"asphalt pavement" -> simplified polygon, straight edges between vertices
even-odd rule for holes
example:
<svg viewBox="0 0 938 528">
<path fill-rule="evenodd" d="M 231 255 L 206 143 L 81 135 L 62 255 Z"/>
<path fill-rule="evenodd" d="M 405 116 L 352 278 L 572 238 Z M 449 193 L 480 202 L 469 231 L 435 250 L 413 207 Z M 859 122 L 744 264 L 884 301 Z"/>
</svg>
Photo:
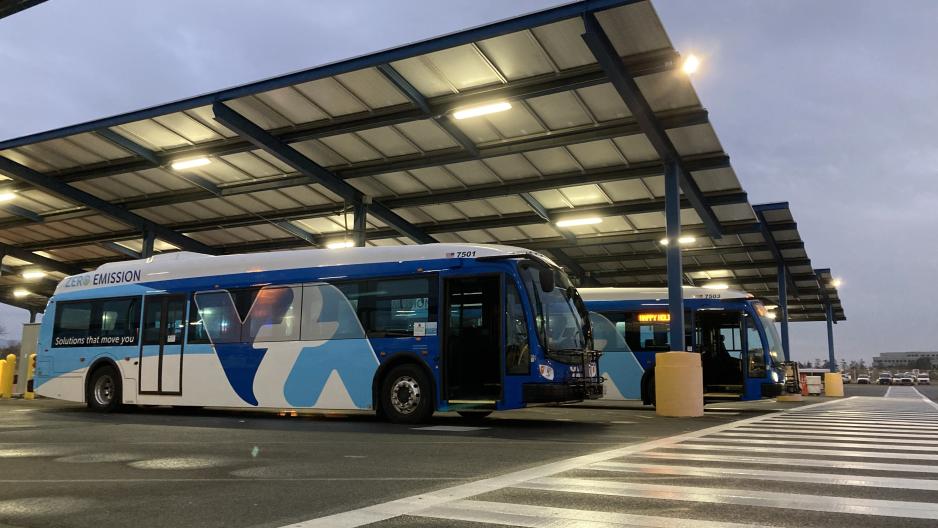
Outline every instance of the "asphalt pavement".
<svg viewBox="0 0 938 528">
<path fill-rule="evenodd" d="M 0 400 L 0 525 L 21 527 L 174 526 L 278 527 L 283 526 L 545 526 L 617 526 L 696 526 L 705 520 L 721 527 L 741 523 L 772 526 L 936 526 L 938 505 L 938 410 L 919 395 L 873 386 L 847 385 L 847 393 L 865 396 L 840 400 L 809 398 L 803 406 L 767 401 L 708 405 L 706 417 L 691 419 L 662 418 L 641 405 L 601 402 L 573 407 L 543 407 L 500 413 L 477 424 L 444 413 L 425 426 L 391 425 L 366 414 L 332 415 L 145 408 L 107 415 L 88 412 L 82 406 L 50 400 Z M 896 503 L 926 504 L 908 518 Z M 876 508 L 858 514 L 863 503 Z"/>
</svg>

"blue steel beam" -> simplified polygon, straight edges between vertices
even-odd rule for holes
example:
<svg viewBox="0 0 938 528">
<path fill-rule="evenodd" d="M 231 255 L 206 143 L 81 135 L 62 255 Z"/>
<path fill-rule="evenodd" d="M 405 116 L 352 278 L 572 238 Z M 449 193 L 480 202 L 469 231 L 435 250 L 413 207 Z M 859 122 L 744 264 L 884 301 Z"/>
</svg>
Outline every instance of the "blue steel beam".
<svg viewBox="0 0 938 528">
<path fill-rule="evenodd" d="M 30 262 L 48 270 L 55 271 L 71 275 L 79 274 L 84 272 L 83 268 L 38 255 L 18 247 L 3 243 L 0 243 L 0 255 L 10 256 L 23 261 Z"/>
<path fill-rule="evenodd" d="M 124 255 L 132 259 L 138 259 L 142 258 L 142 254 L 129 248 L 117 243 L 110 241 L 106 241 L 98 243 L 105 249 Z"/>
<path fill-rule="evenodd" d="M 179 233 L 165 227 L 91 194 L 75 188 L 54 178 L 17 163 L 0 155 L 0 171 L 13 179 L 26 182 L 35 187 L 49 193 L 96 210 L 102 214 L 127 224 L 141 231 L 151 231 L 160 238 L 182 249 L 212 254 L 214 250 L 210 247 Z"/>
<path fill-rule="evenodd" d="M 831 372 L 837 372 L 837 365 L 835 357 L 833 334 L 833 324 L 835 324 L 831 300 L 827 292 L 828 284 L 821 279 L 825 275 L 830 275 L 830 269 L 815 269 L 814 273 L 818 283 L 820 296 L 825 308 L 829 357 L 829 363 Z"/>
<path fill-rule="evenodd" d="M 256 146 L 300 172 L 314 179 L 319 183 L 348 202 L 354 204 L 362 202 L 364 198 L 363 193 L 330 171 L 322 167 L 289 145 L 281 141 L 271 134 L 221 102 L 216 102 L 212 108 L 217 121 Z M 378 202 L 373 202 L 369 208 L 371 214 L 390 226 L 400 234 L 422 244 L 437 242 L 433 238 Z"/>
<path fill-rule="evenodd" d="M 293 224 L 288 221 L 283 221 L 279 222 L 275 222 L 274 225 L 284 231 L 291 235 L 307 242 L 312 245 L 318 245 L 318 241 L 314 235 Z"/>
<path fill-rule="evenodd" d="M 666 163 L 673 162 L 677 168 L 681 188 L 701 219 L 711 238 L 718 239 L 722 236 L 720 223 L 712 209 L 706 202 L 701 191 L 684 165 L 682 158 L 638 86 L 634 78 L 616 51 L 593 11 L 582 15 L 586 30 L 582 37 L 602 68 L 606 73 L 610 81 L 637 121 L 641 129 L 660 157 Z"/>
<path fill-rule="evenodd" d="M 36 223 L 40 223 L 44 222 L 44 218 L 39 214 L 25 208 L 12 204 L 0 204 L 0 209 L 14 215 Z"/>
<path fill-rule="evenodd" d="M 432 119 L 439 125 L 470 154 L 475 157 L 479 157 L 479 150 L 475 143 L 444 114 L 435 114 L 425 96 L 395 69 L 390 64 L 382 64 L 377 68 L 387 79 L 405 94 L 408 99 L 425 113 L 428 118 Z"/>
<path fill-rule="evenodd" d="M 161 166 L 163 163 L 159 156 L 151 150 L 108 128 L 97 131 L 97 135 L 118 146 L 148 161 L 155 166 Z"/>
</svg>

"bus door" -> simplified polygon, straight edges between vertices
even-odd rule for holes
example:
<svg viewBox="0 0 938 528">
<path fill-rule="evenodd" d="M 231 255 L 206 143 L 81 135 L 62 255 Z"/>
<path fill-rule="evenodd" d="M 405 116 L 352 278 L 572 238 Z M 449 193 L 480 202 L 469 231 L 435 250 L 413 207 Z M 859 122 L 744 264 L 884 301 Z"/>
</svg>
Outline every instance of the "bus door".
<svg viewBox="0 0 938 528">
<path fill-rule="evenodd" d="M 139 393 L 181 395 L 181 384 L 184 334 L 186 319 L 186 297 L 175 295 L 147 295 L 144 302 L 143 337 L 141 341 L 139 368 Z"/>
<path fill-rule="evenodd" d="M 443 334 L 443 359 L 444 369 L 443 390 L 444 398 L 451 404 L 495 405 L 501 396 L 502 364 L 501 277 L 497 275 L 448 278 L 444 279 Z"/>
<path fill-rule="evenodd" d="M 705 386 L 720 386 L 741 391 L 743 383 L 743 371 L 745 347 L 743 341 L 744 337 L 741 331 L 741 313 L 735 310 L 713 309 L 699 309 L 695 318 L 697 334 L 695 342 L 701 354 Z"/>
</svg>

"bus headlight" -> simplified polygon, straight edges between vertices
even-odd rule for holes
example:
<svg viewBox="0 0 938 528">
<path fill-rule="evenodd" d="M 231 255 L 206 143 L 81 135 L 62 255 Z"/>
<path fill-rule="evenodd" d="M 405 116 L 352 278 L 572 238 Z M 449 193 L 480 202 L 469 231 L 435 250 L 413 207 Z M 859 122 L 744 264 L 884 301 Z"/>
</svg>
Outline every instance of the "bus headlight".
<svg viewBox="0 0 938 528">
<path fill-rule="evenodd" d="M 552 367 L 547 365 L 539 365 L 539 372 L 542 377 L 548 380 L 554 380 L 554 372 Z"/>
<path fill-rule="evenodd" d="M 773 370 L 771 373 L 771 376 L 773 383 L 778 383 L 779 379 L 779 376 L 777 372 Z"/>
</svg>

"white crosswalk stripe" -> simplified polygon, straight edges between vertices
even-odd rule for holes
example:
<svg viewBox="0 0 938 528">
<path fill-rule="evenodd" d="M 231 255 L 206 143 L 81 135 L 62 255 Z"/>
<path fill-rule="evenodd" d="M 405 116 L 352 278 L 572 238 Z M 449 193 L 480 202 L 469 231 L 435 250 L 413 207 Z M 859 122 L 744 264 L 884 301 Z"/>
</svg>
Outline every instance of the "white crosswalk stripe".
<svg viewBox="0 0 938 528">
<path fill-rule="evenodd" d="M 799 526 L 828 525 L 829 515 L 840 515 L 842 525 L 851 524 L 852 516 L 876 519 L 863 525 L 916 523 L 933 526 L 938 519 L 938 412 L 915 391 L 894 391 L 889 398 L 849 398 L 746 419 L 706 429 L 562 461 L 294 525 L 303 528 L 318 526 L 358 526 L 395 518 L 406 527 L 406 516 L 441 525 L 457 522 L 542 528 L 605 528 L 630 526 L 730 528 L 783 525 L 784 511 L 799 512 Z M 715 504 L 723 514 L 710 519 Z M 779 515 L 759 514 L 767 509 L 778 511 Z M 735 523 L 739 520 L 760 520 L 751 524 Z"/>
</svg>

